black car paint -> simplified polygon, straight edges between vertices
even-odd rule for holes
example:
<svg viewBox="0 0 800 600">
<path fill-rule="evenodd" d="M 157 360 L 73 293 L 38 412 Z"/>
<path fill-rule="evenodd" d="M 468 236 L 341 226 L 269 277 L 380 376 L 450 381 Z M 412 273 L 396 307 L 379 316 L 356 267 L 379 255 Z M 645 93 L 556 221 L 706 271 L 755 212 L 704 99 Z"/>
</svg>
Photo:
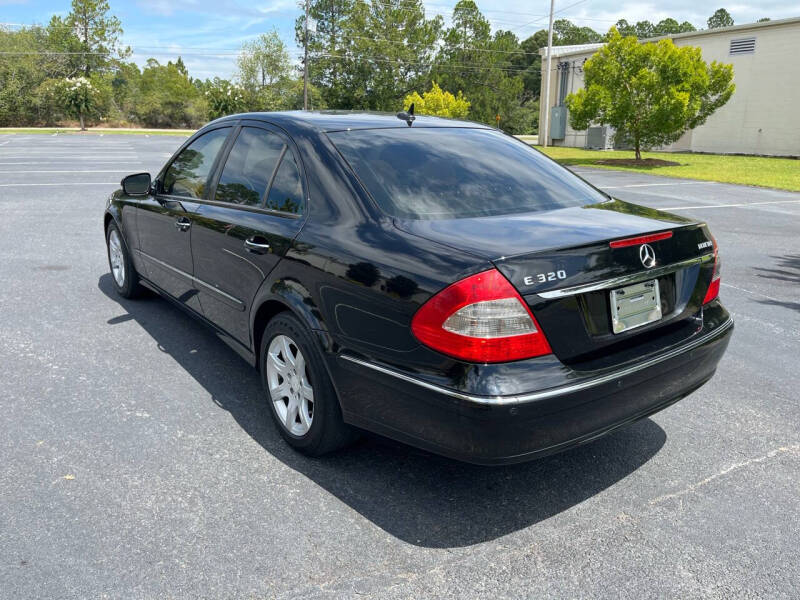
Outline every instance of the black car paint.
<svg viewBox="0 0 800 600">
<path fill-rule="evenodd" d="M 710 377 L 728 342 L 731 328 L 699 349 L 610 384 L 543 402 L 480 404 L 430 390 L 364 366 L 364 362 L 448 391 L 483 398 L 506 397 L 570 385 L 634 363 L 707 335 L 730 318 L 718 300 L 702 307 L 702 296 L 712 276 L 713 264 L 698 264 L 681 275 L 686 281 L 672 283 L 677 292 L 666 320 L 620 336 L 585 328 L 593 307 L 578 307 L 579 297 L 543 300 L 539 291 L 605 279 L 642 268 L 634 248 L 609 249 L 607 239 L 660 230 L 674 230 L 673 244 L 654 243 L 664 264 L 701 254 L 696 244 L 711 239 L 705 225 L 677 216 L 616 201 L 579 208 L 503 217 L 438 221 L 400 221 L 385 216 L 375 205 L 324 131 L 408 126 L 386 115 L 321 113 L 267 113 L 228 117 L 212 123 L 189 139 L 175 154 L 211 127 L 230 127 L 233 134 L 244 123 L 277 131 L 288 141 L 303 175 L 305 209 L 300 217 L 254 208 L 235 207 L 206 199 L 135 198 L 118 191 L 111 197 L 105 219 L 116 219 L 144 282 L 209 323 L 225 341 L 254 366 L 259 364 L 260 335 L 267 320 L 280 310 L 290 310 L 317 334 L 346 422 L 453 457 L 480 463 L 512 462 L 577 443 L 677 400 Z M 556 354 L 509 363 L 476 364 L 457 361 L 419 344 L 410 331 L 411 317 L 428 298 L 456 280 L 495 266 L 505 274 L 529 303 Z M 568 279 L 539 286 L 525 286 L 526 274 L 565 269 Z M 476 124 L 419 117 L 413 127 L 484 127 Z M 248 252 L 243 242 L 256 234 L 265 237 L 271 246 L 266 254 Z M 160 262 L 177 261 L 169 268 L 142 256 L 149 248 Z M 191 220 L 186 232 L 174 225 L 178 217 Z M 223 162 L 217 159 L 208 198 Z M 639 397 L 626 412 L 624 397 Z M 685 375 L 672 380 L 674 369 L 684 369 Z"/>
</svg>

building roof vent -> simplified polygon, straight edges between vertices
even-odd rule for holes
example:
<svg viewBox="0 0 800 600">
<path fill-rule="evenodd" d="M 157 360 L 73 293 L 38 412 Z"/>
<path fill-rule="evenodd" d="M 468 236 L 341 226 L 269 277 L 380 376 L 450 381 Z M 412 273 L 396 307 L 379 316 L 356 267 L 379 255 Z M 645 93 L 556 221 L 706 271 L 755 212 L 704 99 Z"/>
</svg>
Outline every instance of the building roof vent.
<svg viewBox="0 0 800 600">
<path fill-rule="evenodd" d="M 730 41 L 729 55 L 749 54 L 753 54 L 755 51 L 756 37 L 750 37 L 752 38 L 735 39 Z"/>
</svg>

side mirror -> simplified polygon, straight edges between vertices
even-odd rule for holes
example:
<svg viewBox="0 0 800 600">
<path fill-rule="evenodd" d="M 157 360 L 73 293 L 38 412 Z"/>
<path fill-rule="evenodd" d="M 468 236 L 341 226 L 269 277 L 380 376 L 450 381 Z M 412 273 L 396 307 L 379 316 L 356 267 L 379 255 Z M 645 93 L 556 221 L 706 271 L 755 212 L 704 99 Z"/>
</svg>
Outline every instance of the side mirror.
<svg viewBox="0 0 800 600">
<path fill-rule="evenodd" d="M 126 195 L 133 196 L 145 196 L 150 193 L 151 185 L 151 177 L 149 173 L 139 173 L 127 176 L 121 180 L 121 185 L 123 190 Z"/>
</svg>

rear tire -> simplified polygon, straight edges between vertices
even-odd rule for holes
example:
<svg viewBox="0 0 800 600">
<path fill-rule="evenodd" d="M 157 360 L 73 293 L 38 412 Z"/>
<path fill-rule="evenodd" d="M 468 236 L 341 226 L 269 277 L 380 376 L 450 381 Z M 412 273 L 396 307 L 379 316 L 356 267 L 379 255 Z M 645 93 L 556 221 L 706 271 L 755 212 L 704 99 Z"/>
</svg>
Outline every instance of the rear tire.
<svg viewBox="0 0 800 600">
<path fill-rule="evenodd" d="M 130 253 L 123 237 L 117 225 L 112 221 L 109 225 L 106 232 L 107 252 L 113 285 L 118 294 L 125 298 L 134 298 L 140 296 L 143 290 L 139 282 L 139 278 L 134 266 Z"/>
<path fill-rule="evenodd" d="M 265 327 L 260 350 L 260 368 L 262 383 L 274 422 L 283 439 L 294 449 L 309 456 L 319 456 L 350 444 L 358 437 L 353 428 L 344 423 L 336 393 L 323 362 L 322 354 L 310 331 L 292 313 L 284 312 L 273 318 Z"/>
</svg>

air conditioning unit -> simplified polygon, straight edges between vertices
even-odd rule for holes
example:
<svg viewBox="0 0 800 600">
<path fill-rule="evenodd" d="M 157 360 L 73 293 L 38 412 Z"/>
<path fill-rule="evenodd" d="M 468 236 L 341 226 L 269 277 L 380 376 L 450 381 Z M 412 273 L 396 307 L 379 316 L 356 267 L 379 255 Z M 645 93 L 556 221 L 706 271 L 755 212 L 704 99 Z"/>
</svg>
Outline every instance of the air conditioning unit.
<svg viewBox="0 0 800 600">
<path fill-rule="evenodd" d="M 607 126 L 593 126 L 588 128 L 586 139 L 586 148 L 591 149 L 608 150 L 613 149 L 613 131 L 611 127 Z"/>
</svg>

